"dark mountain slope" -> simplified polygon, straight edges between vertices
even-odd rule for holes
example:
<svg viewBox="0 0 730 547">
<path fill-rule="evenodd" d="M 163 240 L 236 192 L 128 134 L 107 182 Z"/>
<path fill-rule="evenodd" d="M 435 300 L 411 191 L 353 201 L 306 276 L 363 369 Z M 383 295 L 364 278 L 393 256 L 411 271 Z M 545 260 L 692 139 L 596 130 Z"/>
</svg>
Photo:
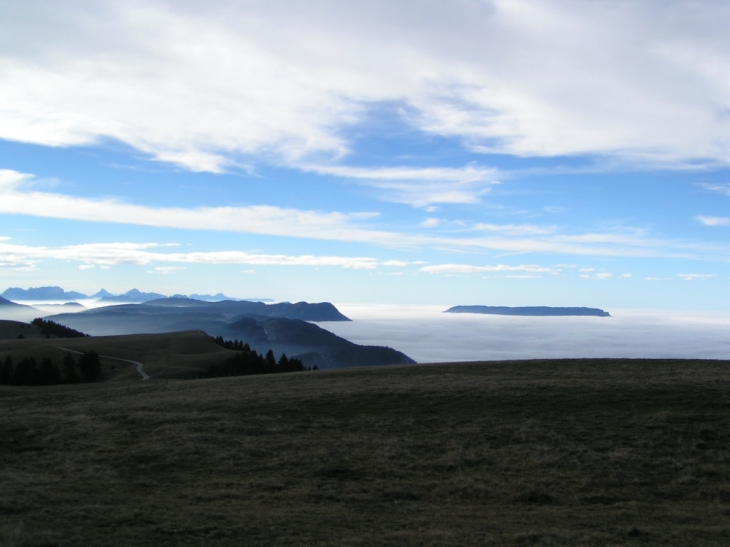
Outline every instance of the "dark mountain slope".
<svg viewBox="0 0 730 547">
<path fill-rule="evenodd" d="M 316 365 L 321 368 L 413 363 L 414 361 L 402 353 L 390 348 L 357 345 L 300 318 L 305 318 L 310 321 L 333 320 L 349 320 L 331 304 L 286 303 L 269 305 L 258 302 L 225 302 L 207 303 L 184 298 L 167 298 L 147 303 L 104 307 L 73 314 L 61 314 L 47 318 L 56 322 L 93 335 L 109 335 L 175 332 L 193 330 L 203 331 L 212 336 L 220 336 L 228 340 L 241 340 L 260 353 L 273 349 L 277 357 L 284 353 L 291 357 L 298 356 L 309 366 Z"/>
<path fill-rule="evenodd" d="M 295 319 L 279 318 L 263 319 L 243 318 L 231 325 L 228 331 L 230 339 L 240 339 L 247 342 L 255 350 L 263 352 L 270 348 L 274 348 L 276 352 L 298 357 L 308 366 L 316 365 L 320 368 L 341 368 L 359 366 L 369 366 L 389 364 L 409 364 L 415 362 L 403 353 L 389 347 L 361 346 L 338 336 L 314 324 Z"/>
<path fill-rule="evenodd" d="M 0 319 L 27 322 L 44 313 L 31 306 L 14 303 L 0 296 Z"/>
</svg>

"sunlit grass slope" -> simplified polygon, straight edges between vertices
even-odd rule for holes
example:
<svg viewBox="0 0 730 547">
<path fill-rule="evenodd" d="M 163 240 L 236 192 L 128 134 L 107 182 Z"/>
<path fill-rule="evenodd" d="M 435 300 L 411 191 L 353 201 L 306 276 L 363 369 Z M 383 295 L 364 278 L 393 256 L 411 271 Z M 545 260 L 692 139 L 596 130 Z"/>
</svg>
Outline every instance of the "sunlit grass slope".
<svg viewBox="0 0 730 547">
<path fill-rule="evenodd" d="M 709 361 L 567 360 L 370 368 L 191 381 L 97 385 L 95 389 L 7 388 L 0 402 L 0 540 L 9 545 L 320 545 L 324 546 L 419 545 L 717 546 L 730 544 L 730 363 Z"/>
</svg>

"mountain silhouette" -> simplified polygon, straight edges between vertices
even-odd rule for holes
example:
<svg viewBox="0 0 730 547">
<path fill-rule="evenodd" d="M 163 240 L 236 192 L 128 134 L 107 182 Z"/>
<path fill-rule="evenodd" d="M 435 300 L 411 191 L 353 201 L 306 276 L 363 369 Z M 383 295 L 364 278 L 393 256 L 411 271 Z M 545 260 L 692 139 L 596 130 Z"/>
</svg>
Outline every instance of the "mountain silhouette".
<svg viewBox="0 0 730 547">
<path fill-rule="evenodd" d="M 471 305 L 461 305 L 450 308 L 443 313 L 466 313 L 496 315 L 525 316 L 587 316 L 610 317 L 609 313 L 601 309 L 584 307 L 556 307 L 542 306 L 520 307 L 493 306 Z"/>
<path fill-rule="evenodd" d="M 241 340 L 260 353 L 271 349 L 278 355 L 284 353 L 288 356 L 300 358 L 306 366 L 329 368 L 414 363 L 411 358 L 392 348 L 373 346 L 363 346 L 352 343 L 308 321 L 350 321 L 330 303 L 286 303 L 270 304 L 240 301 L 206 302 L 185 298 L 164 298 L 140 304 L 125 304 L 92 309 L 77 313 L 50 316 L 46 319 L 95 336 L 125 334 L 157 333 L 199 330 L 213 336 L 220 336 L 227 340 Z"/>
</svg>

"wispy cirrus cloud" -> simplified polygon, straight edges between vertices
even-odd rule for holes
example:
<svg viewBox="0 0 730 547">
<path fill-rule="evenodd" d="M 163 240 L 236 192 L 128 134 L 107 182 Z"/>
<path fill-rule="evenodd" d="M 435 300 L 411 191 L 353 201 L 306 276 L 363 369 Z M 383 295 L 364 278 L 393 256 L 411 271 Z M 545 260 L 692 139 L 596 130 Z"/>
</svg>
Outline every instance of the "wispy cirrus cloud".
<svg viewBox="0 0 730 547">
<path fill-rule="evenodd" d="M 459 274 L 482 273 L 524 272 L 535 274 L 558 274 L 562 271 L 558 268 L 547 267 L 536 265 L 521 265 L 513 266 L 504 264 L 479 266 L 464 264 L 442 264 L 421 267 L 420 271 L 433 274 Z"/>
<path fill-rule="evenodd" d="M 356 223 L 375 217 L 378 213 L 362 212 L 346 214 L 337 212 L 326 213 L 268 206 L 179 208 L 163 207 L 154 207 L 132 204 L 117 199 L 88 198 L 71 196 L 58 193 L 34 191 L 23 184 L 33 181 L 34 176 L 10 170 L 0 170 L 0 213 L 19 214 L 50 218 L 70 219 L 94 222 L 109 222 L 184 229 L 229 231 L 321 239 L 356 241 L 370 241 L 389 237 L 385 234 L 360 228 Z"/>
<path fill-rule="evenodd" d="M 264 205 L 237 207 L 228 206 L 191 208 L 159 207 L 133 204 L 111 198 L 90 198 L 33 190 L 34 176 L 10 170 L 0 170 L 0 213 L 82 221 L 212 231 L 221 231 L 366 244 L 389 248 L 404 249 L 428 248 L 444 251 L 474 252 L 489 251 L 514 254 L 541 253 L 569 255 L 618 257 L 670 257 L 730 261 L 730 247 L 726 245 L 708 244 L 684 240 L 663 240 L 652 237 L 644 230 L 624 230 L 602 233 L 563 233 L 552 227 L 539 228 L 532 225 L 490 225 L 485 234 L 475 235 L 475 230 L 438 230 L 438 223 L 424 234 L 415 227 L 409 231 L 378 230 L 378 214 L 370 212 L 347 213 L 311 211 Z"/>
<path fill-rule="evenodd" d="M 677 274 L 677 278 L 678 277 L 686 281 L 705 280 L 717 277 L 717 274 L 708 274 L 690 273 L 687 274 Z"/>
<path fill-rule="evenodd" d="M 698 183 L 698 185 L 706 190 L 723 194 L 723 195 L 730 196 L 730 184 L 712 183 Z"/>
<path fill-rule="evenodd" d="M 601 272 L 595 272 L 595 268 L 580 268 L 578 271 L 580 277 L 586 279 L 608 280 L 616 276 L 612 273 L 603 271 Z M 619 276 L 619 278 L 626 279 L 631 278 L 633 274 L 626 273 Z"/>
<path fill-rule="evenodd" d="M 523 224 L 513 224 L 503 225 L 484 223 L 477 223 L 469 229 L 476 231 L 482 231 L 496 233 L 502 233 L 508 235 L 518 235 L 523 236 L 538 235 L 542 235 L 554 233 L 558 231 L 558 227 L 552 226 L 542 226 Z"/>
<path fill-rule="evenodd" d="M 118 243 L 71 245 L 57 247 L 16 245 L 0 241 L 0 267 L 19 269 L 31 269 L 43 260 L 60 260 L 81 262 L 81 267 L 102 266 L 111 266 L 123 264 L 146 266 L 157 263 L 226 265 L 337 267 L 349 269 L 375 269 L 382 265 L 376 258 L 360 257 L 266 254 L 237 251 L 181 252 L 170 251 L 180 246 L 172 244 L 147 243 L 143 244 L 122 242 Z M 164 274 L 183 269 L 185 266 L 156 266 L 151 272 Z"/>
<path fill-rule="evenodd" d="M 167 275 L 179 271 L 183 271 L 187 268 L 183 266 L 159 266 L 152 269 L 147 272 L 149 273 L 163 275 Z"/>
<path fill-rule="evenodd" d="M 361 183 L 382 190 L 384 199 L 417 207 L 428 207 L 438 204 L 464 204 L 477 203 L 482 196 L 490 192 L 492 186 L 499 183 L 497 170 L 492 168 L 469 166 L 461 168 L 432 167 L 416 168 L 409 167 L 373 168 L 332 165 L 306 165 L 298 167 L 302 170 L 347 179 L 355 179 Z"/>
<path fill-rule="evenodd" d="M 730 226 L 730 217 L 725 217 L 703 216 L 697 216 L 696 219 L 700 222 L 706 226 Z"/>
</svg>

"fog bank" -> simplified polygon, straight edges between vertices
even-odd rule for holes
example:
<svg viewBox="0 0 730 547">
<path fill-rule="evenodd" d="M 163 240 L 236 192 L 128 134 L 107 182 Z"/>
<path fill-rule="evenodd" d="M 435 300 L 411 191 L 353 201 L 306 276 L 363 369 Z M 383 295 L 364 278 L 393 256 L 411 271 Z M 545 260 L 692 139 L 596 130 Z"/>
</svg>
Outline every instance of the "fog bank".
<svg viewBox="0 0 730 547">
<path fill-rule="evenodd" d="M 358 344 L 383 345 L 396 348 L 420 363 L 456 361 L 591 357 L 678 358 L 730 359 L 730 313 L 695 312 L 656 310 L 609 310 L 613 317 L 524 317 L 442 313 L 446 306 L 389 306 L 337 304 L 338 309 L 354 321 L 347 323 L 321 323 L 322 327 Z"/>
</svg>

